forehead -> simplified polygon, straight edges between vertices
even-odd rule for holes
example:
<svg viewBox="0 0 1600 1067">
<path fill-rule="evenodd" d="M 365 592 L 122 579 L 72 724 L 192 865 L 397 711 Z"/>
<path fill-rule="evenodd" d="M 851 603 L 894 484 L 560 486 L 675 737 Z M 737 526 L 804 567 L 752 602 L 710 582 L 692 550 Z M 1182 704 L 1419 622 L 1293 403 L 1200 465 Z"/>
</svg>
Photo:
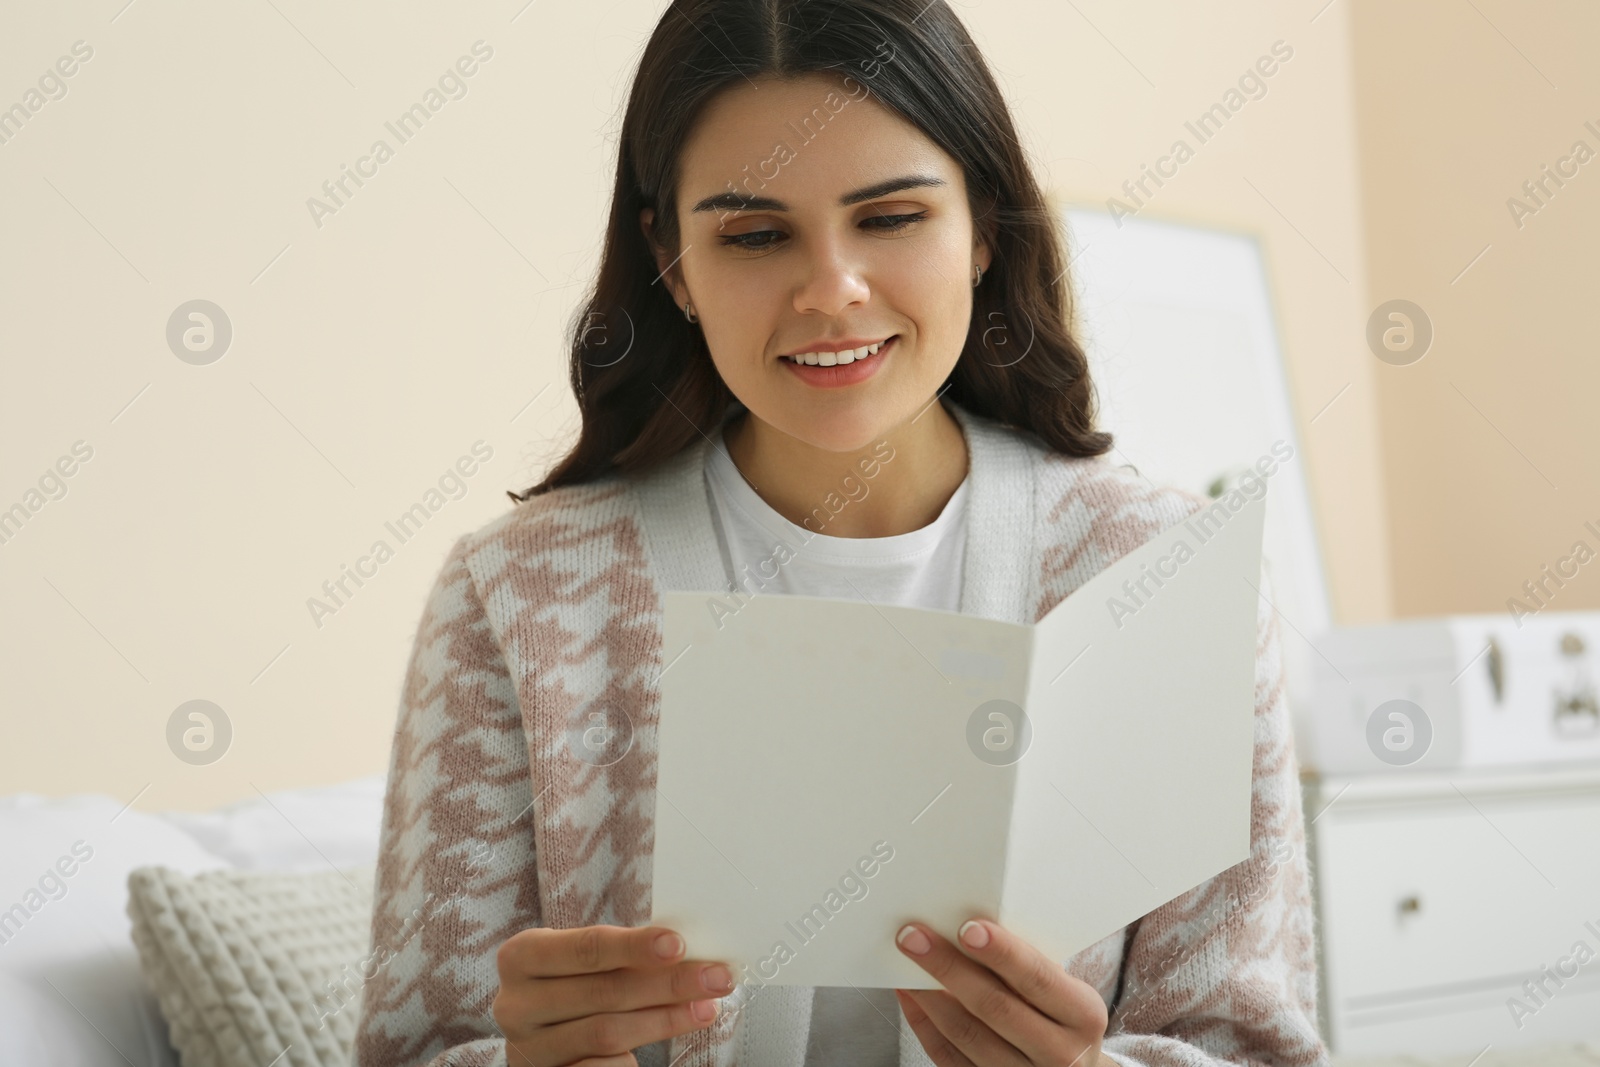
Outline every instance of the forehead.
<svg viewBox="0 0 1600 1067">
<path fill-rule="evenodd" d="M 767 78 L 735 84 L 707 103 L 684 147 L 680 165 L 679 209 L 684 210 L 705 197 L 734 190 L 743 195 L 777 197 L 795 210 L 835 206 L 843 194 L 886 178 L 917 172 L 944 178 L 947 191 L 961 192 L 960 166 L 922 131 L 868 95 L 862 80 L 812 74 L 789 80 Z"/>
</svg>

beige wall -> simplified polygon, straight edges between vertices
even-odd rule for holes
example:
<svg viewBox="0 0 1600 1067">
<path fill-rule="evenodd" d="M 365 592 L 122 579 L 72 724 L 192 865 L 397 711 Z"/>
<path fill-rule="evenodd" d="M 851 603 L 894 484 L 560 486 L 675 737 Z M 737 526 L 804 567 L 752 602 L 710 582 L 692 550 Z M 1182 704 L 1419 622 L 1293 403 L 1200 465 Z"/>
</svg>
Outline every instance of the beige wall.
<svg viewBox="0 0 1600 1067">
<path fill-rule="evenodd" d="M 592 273 L 625 83 L 660 3 L 409 8 L 405 19 L 308 5 L 79 9 L 35 4 L 0 32 L 0 101 L 7 104 L 81 39 L 95 52 L 0 154 L 0 194 L 9 205 L 0 336 L 8 386 L 0 395 L 0 506 L 14 502 L 81 439 L 94 454 L 0 554 L 2 792 L 108 792 L 147 808 L 192 807 L 382 770 L 409 644 L 428 588 L 451 541 L 506 509 L 504 490 L 531 484 L 572 429 L 560 337 L 576 296 Z M 1383 460 L 1400 470 L 1391 492 L 1406 608 L 1462 597 L 1490 602 L 1525 566 L 1562 546 L 1582 474 L 1581 441 L 1556 436 L 1574 418 L 1577 332 L 1561 333 L 1555 313 L 1580 280 L 1549 268 L 1596 201 L 1579 186 L 1515 239 L 1494 212 L 1521 175 L 1576 134 L 1576 117 L 1555 121 L 1560 96 L 1531 81 L 1521 87 L 1552 133 L 1491 162 L 1507 179 L 1488 182 L 1479 112 L 1424 130 L 1461 143 L 1409 163 L 1413 177 L 1367 184 L 1388 222 L 1362 224 L 1348 3 L 1129 6 L 1085 0 L 1075 5 L 997 3 L 961 9 L 995 66 L 1056 202 L 1103 204 L 1281 39 L 1295 54 L 1140 213 L 1259 233 L 1266 249 L 1340 619 L 1381 619 L 1391 612 Z M 1384 239 L 1381 282 L 1439 309 L 1448 342 L 1407 377 L 1381 374 L 1361 341 L 1369 301 L 1364 240 Z M 319 227 L 305 205 L 479 39 L 495 50 L 425 127 Z M 217 702 L 234 726 L 228 754 L 206 767 L 179 763 L 164 738 L 173 711 L 192 698 Z M 164 335 L 175 308 L 200 297 L 223 307 L 235 333 L 226 356 L 204 367 L 178 360 Z M 1464 310 L 1487 307 L 1515 282 L 1514 261 L 1547 265 L 1526 299 L 1551 303 L 1546 322 L 1511 321 L 1472 347 Z M 1417 229 L 1446 279 L 1486 240 L 1502 240 L 1469 289 L 1429 291 L 1394 249 L 1402 223 Z M 404 545 L 383 525 L 420 501 L 476 442 L 493 453 Z M 1443 379 L 1453 376 L 1564 488 L 1558 498 L 1455 407 Z M 380 538 L 396 550 L 334 615 L 313 622 L 306 602 Z M 1579 59 L 1548 26 L 1530 48 L 1576 84 Z M 1446 591 L 1447 575 L 1484 556 L 1479 546 L 1521 554 Z M 1481 228 L 1440 209 L 1453 185 L 1473 188 Z M 1426 452 L 1435 425 L 1450 427 L 1451 484 Z M 1431 531 L 1425 520 L 1453 504 L 1467 521 Z M 1506 60 L 1478 33 L 1482 67 Z M 1537 367 L 1522 395 L 1501 381 Z M 1491 111 L 1509 128 L 1521 109 L 1506 102 Z M 1548 532 L 1516 538 L 1535 515 Z M 1495 494 L 1468 512 L 1468 490 Z M 1388 424 L 1378 433 L 1377 387 Z"/>
<path fill-rule="evenodd" d="M 1362 343 L 1367 301 L 1347 4 L 1318 2 L 1286 10 L 1282 4 L 1168 5 L 1159 10 L 1127 5 L 1066 5 L 1040 17 L 1043 25 L 978 26 L 1039 153 L 1051 186 L 1063 201 L 1106 208 L 1110 199 L 1134 203 L 1122 187 L 1183 139 L 1195 153 L 1149 197 L 1137 215 L 1249 232 L 1262 241 L 1328 572 L 1334 618 L 1344 624 L 1381 620 L 1391 614 L 1382 460 L 1376 423 L 1373 358 Z M 1265 94 L 1250 99 L 1204 144 L 1188 128 L 1279 42 L 1293 53 L 1287 61 L 1263 63 Z"/>
<path fill-rule="evenodd" d="M 1581 540 L 1600 550 L 1600 538 L 1584 529 L 1586 520 L 1600 528 L 1600 467 L 1594 415 L 1600 380 L 1594 325 L 1596 292 L 1600 292 L 1600 157 L 1589 161 L 1570 179 L 1519 225 L 1507 203 L 1514 196 L 1533 206 L 1521 186 L 1557 165 L 1579 139 L 1600 154 L 1600 79 L 1592 49 L 1600 34 L 1600 8 L 1577 0 L 1533 4 L 1428 2 L 1385 3 L 1366 0 L 1354 6 L 1356 95 L 1361 135 L 1363 218 L 1373 301 L 1407 298 L 1425 309 L 1437 330 L 1433 348 L 1418 364 L 1376 367 L 1376 379 L 1397 615 L 1507 611 L 1506 601 Z M 1600 567 L 1586 566 L 1549 601 L 1552 611 L 1600 607 Z"/>
</svg>

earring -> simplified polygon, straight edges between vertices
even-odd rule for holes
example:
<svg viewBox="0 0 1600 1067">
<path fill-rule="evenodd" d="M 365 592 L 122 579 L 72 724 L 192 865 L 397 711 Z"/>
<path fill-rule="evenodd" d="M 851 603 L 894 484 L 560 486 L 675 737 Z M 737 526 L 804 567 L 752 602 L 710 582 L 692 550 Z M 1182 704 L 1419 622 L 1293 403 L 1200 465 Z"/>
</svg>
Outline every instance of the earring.
<svg viewBox="0 0 1600 1067">
<path fill-rule="evenodd" d="M 690 304 L 687 300 L 684 306 L 684 313 L 687 320 L 691 323 L 696 323 L 698 320 L 697 316 L 690 309 Z"/>
<path fill-rule="evenodd" d="M 981 281 L 981 277 L 984 269 L 980 266 L 975 264 L 975 273 L 973 286 L 977 287 Z"/>
</svg>

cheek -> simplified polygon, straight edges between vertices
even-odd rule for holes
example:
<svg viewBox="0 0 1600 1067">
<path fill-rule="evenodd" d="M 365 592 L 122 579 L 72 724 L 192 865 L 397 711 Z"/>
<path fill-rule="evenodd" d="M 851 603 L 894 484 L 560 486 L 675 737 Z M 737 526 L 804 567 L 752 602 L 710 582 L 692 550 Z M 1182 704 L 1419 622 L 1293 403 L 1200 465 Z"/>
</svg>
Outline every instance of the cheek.
<svg viewBox="0 0 1600 1067">
<path fill-rule="evenodd" d="M 879 288 L 914 302 L 929 312 L 948 318 L 961 312 L 971 286 L 973 260 L 969 240 L 963 233 L 944 232 L 922 239 L 909 238 L 902 242 L 887 241 L 875 271 Z"/>
<path fill-rule="evenodd" d="M 694 239 L 697 243 L 684 255 L 696 308 L 702 305 L 722 309 L 735 309 L 749 307 L 753 310 L 765 308 L 782 299 L 783 273 L 773 269 L 771 256 L 747 256 L 720 246 L 721 232 L 714 229 Z"/>
<path fill-rule="evenodd" d="M 945 228 L 898 240 L 883 241 L 877 264 L 880 277 L 897 279 L 904 284 L 915 284 L 931 295 L 959 290 L 964 277 L 970 284 L 971 254 L 968 235 L 954 227 Z"/>
<path fill-rule="evenodd" d="M 691 283 L 690 294 L 703 332 L 712 351 L 731 361 L 734 353 L 743 353 L 743 363 L 756 363 L 764 352 L 764 344 L 773 334 L 774 325 L 782 320 L 787 308 L 787 292 L 775 274 L 724 262 L 713 262 L 696 271 Z M 738 373 L 738 367 L 729 366 L 724 373 Z"/>
<path fill-rule="evenodd" d="M 767 356 L 766 345 L 773 334 L 771 316 L 760 310 L 753 302 L 720 305 L 725 296 L 721 294 L 716 311 L 709 308 L 700 314 L 701 304 L 697 299 L 696 306 L 713 364 L 721 378 L 736 395 L 759 390 L 762 382 L 772 369 L 763 365 Z"/>
<path fill-rule="evenodd" d="M 875 296 L 914 324 L 918 345 L 927 357 L 935 359 L 941 364 L 954 362 L 965 342 L 972 313 L 971 253 L 955 240 L 927 244 L 897 257 L 878 276 Z"/>
</svg>

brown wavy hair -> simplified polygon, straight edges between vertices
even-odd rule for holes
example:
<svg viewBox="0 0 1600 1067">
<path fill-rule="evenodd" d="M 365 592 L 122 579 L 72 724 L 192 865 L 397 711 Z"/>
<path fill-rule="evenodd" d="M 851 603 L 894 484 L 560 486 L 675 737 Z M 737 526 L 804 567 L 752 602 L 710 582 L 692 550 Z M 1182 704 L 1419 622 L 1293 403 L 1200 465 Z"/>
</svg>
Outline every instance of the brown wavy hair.
<svg viewBox="0 0 1600 1067">
<path fill-rule="evenodd" d="M 611 209 L 596 284 L 571 324 L 570 381 L 581 412 L 581 434 L 570 452 L 536 485 L 511 499 L 521 502 L 560 486 L 651 469 L 714 429 L 738 401 L 716 371 L 699 325 L 689 323 L 658 275 L 658 266 L 639 223 L 642 208 L 654 208 L 654 237 L 664 248 L 676 248 L 680 238 L 676 213 L 679 154 L 703 108 L 718 92 L 763 75 L 788 79 L 817 72 L 841 76 L 866 86 L 871 97 L 921 130 L 962 166 L 974 221 L 995 254 L 974 295 L 973 315 L 962 353 L 940 393 L 970 411 L 1033 434 L 1054 452 L 1093 457 L 1111 449 L 1112 434 L 1094 430 L 1095 396 L 1085 353 L 1073 333 L 1071 297 L 1058 221 L 1037 187 L 1004 99 L 971 37 L 944 0 L 673 0 L 653 30 L 632 85 L 620 137 Z"/>
</svg>

